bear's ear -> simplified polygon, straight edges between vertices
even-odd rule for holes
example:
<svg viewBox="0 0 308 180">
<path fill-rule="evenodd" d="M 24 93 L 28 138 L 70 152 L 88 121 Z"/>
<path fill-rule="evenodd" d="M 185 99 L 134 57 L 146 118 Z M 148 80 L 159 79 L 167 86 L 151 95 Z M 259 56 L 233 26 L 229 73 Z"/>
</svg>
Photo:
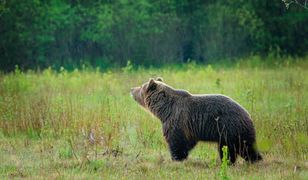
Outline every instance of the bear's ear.
<svg viewBox="0 0 308 180">
<path fill-rule="evenodd" d="M 157 84 L 153 78 L 152 77 L 149 81 L 147 91 L 148 92 L 156 89 L 157 85 Z"/>
<path fill-rule="evenodd" d="M 156 80 L 157 81 L 163 82 L 163 78 L 159 77 L 157 77 Z"/>
</svg>

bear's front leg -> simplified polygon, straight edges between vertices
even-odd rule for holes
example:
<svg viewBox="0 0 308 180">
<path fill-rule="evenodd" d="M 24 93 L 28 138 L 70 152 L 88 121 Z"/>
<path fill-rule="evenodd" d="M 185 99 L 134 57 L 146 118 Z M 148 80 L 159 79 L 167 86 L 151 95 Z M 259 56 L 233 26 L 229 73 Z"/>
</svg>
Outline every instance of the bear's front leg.
<svg viewBox="0 0 308 180">
<path fill-rule="evenodd" d="M 196 145 L 196 143 L 195 141 L 191 142 L 186 139 L 183 135 L 182 133 L 177 132 L 177 133 L 169 135 L 168 139 L 167 137 L 167 142 L 169 146 L 169 148 L 172 158 L 172 160 L 177 161 L 182 161 L 186 159 L 188 155 L 190 150 Z"/>
<path fill-rule="evenodd" d="M 169 145 L 170 152 L 171 154 L 172 160 L 177 161 L 181 161 L 186 159 L 188 155 L 188 150 L 185 146 L 184 144 L 179 144 L 174 142 L 170 142 Z"/>
</svg>

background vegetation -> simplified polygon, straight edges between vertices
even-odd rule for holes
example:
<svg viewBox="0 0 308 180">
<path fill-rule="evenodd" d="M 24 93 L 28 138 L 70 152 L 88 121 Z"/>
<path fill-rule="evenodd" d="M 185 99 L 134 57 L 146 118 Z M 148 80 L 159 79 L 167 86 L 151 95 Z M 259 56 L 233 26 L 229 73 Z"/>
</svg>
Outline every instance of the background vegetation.
<svg viewBox="0 0 308 180">
<path fill-rule="evenodd" d="M 0 0 L 0 69 L 7 71 L 14 70 L 16 64 L 22 69 L 54 67 L 58 68 L 62 66 L 69 70 L 84 65 L 99 66 L 103 68 L 114 66 L 125 66 L 129 59 L 133 64 L 150 65 L 159 65 L 167 63 L 179 63 L 186 62 L 190 59 L 203 63 L 213 62 L 222 59 L 233 59 L 254 54 L 265 55 L 269 52 L 273 51 L 280 54 L 296 56 L 302 56 L 307 54 L 308 40 L 307 36 L 308 30 L 308 10 L 295 4 L 291 4 L 288 10 L 282 1 L 246 0 L 170 0 L 166 1 L 158 0 L 118 0 L 114 1 L 106 0 L 26 0 L 22 1 L 16 0 Z"/>
</svg>

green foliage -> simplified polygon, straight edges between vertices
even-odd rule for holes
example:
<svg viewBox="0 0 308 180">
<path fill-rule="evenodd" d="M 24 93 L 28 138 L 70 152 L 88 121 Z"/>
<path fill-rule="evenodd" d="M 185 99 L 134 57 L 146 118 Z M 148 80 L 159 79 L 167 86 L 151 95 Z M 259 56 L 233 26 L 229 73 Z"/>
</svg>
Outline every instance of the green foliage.
<svg viewBox="0 0 308 180">
<path fill-rule="evenodd" d="M 59 154 L 59 158 L 62 159 L 69 159 L 73 157 L 73 151 L 69 145 L 67 143 L 64 147 L 60 147 L 58 151 Z"/>
<path fill-rule="evenodd" d="M 223 152 L 223 156 L 220 169 L 219 174 L 220 179 L 225 180 L 226 180 L 230 179 L 227 174 L 227 173 L 229 162 L 228 148 L 227 146 L 223 146 L 222 150 Z"/>
<path fill-rule="evenodd" d="M 88 162 L 87 170 L 90 172 L 96 172 L 102 169 L 102 166 L 103 168 L 105 164 L 104 160 L 95 160 Z"/>
<path fill-rule="evenodd" d="M 1 0 L 0 5 L 0 69 L 6 71 L 13 71 L 16 64 L 22 69 L 46 68 L 50 66 L 56 69 L 62 66 L 70 70 L 80 67 L 84 64 L 103 69 L 116 66 L 124 67 L 129 59 L 133 64 L 149 66 L 176 63 L 184 63 L 192 59 L 199 63 L 212 63 L 220 59 L 232 59 L 253 54 L 267 55 L 274 49 L 280 49 L 279 54 L 302 56 L 307 54 L 307 38 L 303 38 L 307 33 L 307 10 L 297 6 L 291 6 L 287 11 L 282 1 L 241 0 L 197 1 L 178 0 L 164 1 L 141 0 L 135 1 L 128 0 L 110 1 L 93 0 L 88 2 L 84 1 L 38 0 L 19 1 L 15 0 Z"/>
<path fill-rule="evenodd" d="M 126 72 L 131 72 L 133 70 L 133 66 L 130 60 L 128 60 L 126 66 L 122 68 L 122 71 L 128 73 Z"/>
</svg>

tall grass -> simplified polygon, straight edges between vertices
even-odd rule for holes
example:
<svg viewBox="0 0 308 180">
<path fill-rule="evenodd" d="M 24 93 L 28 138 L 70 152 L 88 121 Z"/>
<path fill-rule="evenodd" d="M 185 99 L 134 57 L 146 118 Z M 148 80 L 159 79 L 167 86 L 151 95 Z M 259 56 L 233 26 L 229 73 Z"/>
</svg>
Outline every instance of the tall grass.
<svg viewBox="0 0 308 180">
<path fill-rule="evenodd" d="M 61 148 L 58 153 L 61 158 L 76 158 L 83 163 L 83 157 L 87 159 L 89 155 L 75 154 L 78 148 L 76 143 L 80 137 L 84 137 L 89 142 L 79 146 L 92 149 L 94 154 L 102 152 L 116 156 L 120 153 L 127 154 L 140 152 L 144 149 L 149 149 L 157 153 L 168 151 L 162 135 L 160 121 L 145 111 L 130 97 L 129 92 L 131 87 L 140 85 L 151 77 L 162 76 L 165 82 L 178 89 L 186 89 L 195 94 L 204 93 L 220 93 L 230 96 L 246 108 L 250 113 L 256 126 L 258 145 L 265 157 L 287 157 L 302 161 L 307 161 L 308 149 L 308 62 L 300 62 L 291 64 L 286 63 L 270 68 L 262 68 L 258 66 L 241 63 L 232 68 L 214 68 L 210 66 L 201 66 L 191 63 L 179 69 L 171 67 L 167 67 L 159 69 L 152 68 L 148 69 L 129 67 L 116 71 L 103 72 L 86 70 L 69 72 L 63 69 L 59 72 L 49 69 L 39 72 L 21 72 L 17 69 L 14 73 L 0 75 L 0 131 L 4 137 L 13 137 L 17 135 L 24 134 L 30 138 L 38 138 L 43 139 L 47 138 L 66 139 L 65 147 Z M 216 152 L 197 148 L 192 155 L 201 158 L 216 157 Z M 96 159 L 96 168 L 105 163 Z M 159 159 L 160 155 L 148 158 Z"/>
</svg>

